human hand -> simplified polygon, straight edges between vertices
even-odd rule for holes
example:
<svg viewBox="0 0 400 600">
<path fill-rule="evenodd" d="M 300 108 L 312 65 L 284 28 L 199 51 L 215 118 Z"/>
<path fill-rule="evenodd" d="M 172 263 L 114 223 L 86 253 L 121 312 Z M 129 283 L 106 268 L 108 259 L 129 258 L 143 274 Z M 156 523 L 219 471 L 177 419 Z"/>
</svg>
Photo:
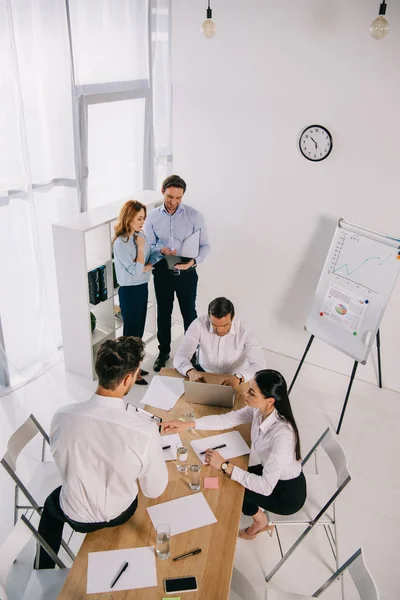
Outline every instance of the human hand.
<svg viewBox="0 0 400 600">
<path fill-rule="evenodd" d="M 137 248 L 141 250 L 144 249 L 146 240 L 145 240 L 144 236 L 139 235 L 135 235 L 135 241 Z"/>
<path fill-rule="evenodd" d="M 187 270 L 192 267 L 194 266 L 195 262 L 192 258 L 189 262 L 185 263 L 178 263 L 175 265 L 175 269 L 180 270 Z"/>
<path fill-rule="evenodd" d="M 205 463 L 218 470 L 220 471 L 222 463 L 226 461 L 225 460 L 216 450 L 208 449 L 205 454 Z"/>
<path fill-rule="evenodd" d="M 200 382 L 204 383 L 205 382 L 204 378 L 201 373 L 194 368 L 191 368 L 186 374 L 189 379 L 189 381 L 194 382 Z"/>
<path fill-rule="evenodd" d="M 160 251 L 164 256 L 172 255 L 176 255 L 177 250 L 173 250 L 167 247 L 162 247 Z"/>
<path fill-rule="evenodd" d="M 178 420 L 172 420 L 170 421 L 165 421 L 161 424 L 162 432 L 168 434 L 178 433 L 187 429 L 191 428 L 195 428 L 195 421 L 190 421 L 186 422 Z"/>
<path fill-rule="evenodd" d="M 231 387 L 236 388 L 240 385 L 241 381 L 236 375 L 232 375 L 225 378 L 221 383 L 221 385 L 228 386 L 233 386 Z"/>
<path fill-rule="evenodd" d="M 147 272 L 151 270 L 153 266 L 151 263 L 148 263 L 144 266 L 143 271 L 143 272 Z"/>
</svg>

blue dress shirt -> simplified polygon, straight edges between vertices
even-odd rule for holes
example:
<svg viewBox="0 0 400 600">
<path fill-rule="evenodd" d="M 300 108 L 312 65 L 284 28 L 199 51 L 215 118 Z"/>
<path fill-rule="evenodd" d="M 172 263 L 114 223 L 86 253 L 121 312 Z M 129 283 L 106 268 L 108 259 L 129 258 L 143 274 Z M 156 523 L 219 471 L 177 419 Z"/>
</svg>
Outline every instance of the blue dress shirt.
<svg viewBox="0 0 400 600">
<path fill-rule="evenodd" d="M 203 215 L 191 206 L 184 204 L 180 204 L 174 214 L 170 216 L 164 205 L 157 208 L 150 212 L 145 223 L 145 235 L 153 250 L 167 247 L 177 251 L 177 255 L 180 257 L 183 241 L 200 228 L 200 240 L 199 255 L 196 259 L 196 263 L 201 263 L 209 253 L 211 248 L 209 242 L 208 235 Z"/>
<path fill-rule="evenodd" d="M 120 286 L 133 286 L 140 285 L 149 281 L 151 271 L 143 272 L 144 264 L 136 262 L 137 251 L 137 247 L 134 241 L 134 237 L 131 235 L 128 240 L 123 236 L 118 237 L 114 243 L 114 258 L 117 281 Z M 145 264 L 149 262 L 153 265 L 163 257 L 157 248 L 152 249 L 146 238 L 144 253 Z M 138 233 L 143 237 L 144 233 Z"/>
</svg>

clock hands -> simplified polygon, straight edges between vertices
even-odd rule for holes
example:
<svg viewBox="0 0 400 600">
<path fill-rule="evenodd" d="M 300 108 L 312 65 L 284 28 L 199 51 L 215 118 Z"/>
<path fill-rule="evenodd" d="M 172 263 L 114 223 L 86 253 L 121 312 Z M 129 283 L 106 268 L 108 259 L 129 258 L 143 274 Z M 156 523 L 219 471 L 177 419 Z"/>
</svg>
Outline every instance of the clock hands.
<svg viewBox="0 0 400 600">
<path fill-rule="evenodd" d="M 315 149 L 318 149 L 318 146 L 316 141 L 310 136 L 310 139 L 314 142 L 315 146 Z"/>
</svg>

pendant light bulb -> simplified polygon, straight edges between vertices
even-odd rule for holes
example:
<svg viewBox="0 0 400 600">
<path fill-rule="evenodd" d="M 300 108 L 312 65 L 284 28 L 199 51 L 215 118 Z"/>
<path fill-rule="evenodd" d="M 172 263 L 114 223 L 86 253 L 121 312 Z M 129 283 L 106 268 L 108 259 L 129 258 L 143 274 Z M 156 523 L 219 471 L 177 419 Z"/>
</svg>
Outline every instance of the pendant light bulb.
<svg viewBox="0 0 400 600">
<path fill-rule="evenodd" d="M 206 20 L 203 23 L 201 27 L 201 31 L 205 38 L 211 38 L 215 35 L 216 31 L 216 25 L 212 19 L 212 10 L 210 7 L 210 0 L 209 0 L 208 5 L 206 16 L 207 16 Z"/>
<path fill-rule="evenodd" d="M 380 5 L 379 11 L 379 15 L 372 23 L 370 29 L 370 35 L 375 39 L 379 40 L 383 38 L 388 34 L 389 30 L 389 24 L 387 20 L 384 15 L 386 14 L 386 4 L 385 0 Z"/>
</svg>

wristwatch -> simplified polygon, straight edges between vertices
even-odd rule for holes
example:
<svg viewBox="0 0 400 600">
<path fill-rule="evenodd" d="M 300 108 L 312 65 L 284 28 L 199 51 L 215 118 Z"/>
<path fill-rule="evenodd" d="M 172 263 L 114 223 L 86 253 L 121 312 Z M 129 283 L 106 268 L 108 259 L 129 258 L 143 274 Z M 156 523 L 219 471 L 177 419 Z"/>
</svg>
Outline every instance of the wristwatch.
<svg viewBox="0 0 400 600">
<path fill-rule="evenodd" d="M 244 382 L 245 378 L 239 373 L 236 373 L 235 375 L 239 380 L 240 384 Z"/>
<path fill-rule="evenodd" d="M 224 461 L 221 465 L 221 469 L 224 474 L 228 474 L 226 472 L 226 470 L 229 464 L 229 461 Z"/>
</svg>

